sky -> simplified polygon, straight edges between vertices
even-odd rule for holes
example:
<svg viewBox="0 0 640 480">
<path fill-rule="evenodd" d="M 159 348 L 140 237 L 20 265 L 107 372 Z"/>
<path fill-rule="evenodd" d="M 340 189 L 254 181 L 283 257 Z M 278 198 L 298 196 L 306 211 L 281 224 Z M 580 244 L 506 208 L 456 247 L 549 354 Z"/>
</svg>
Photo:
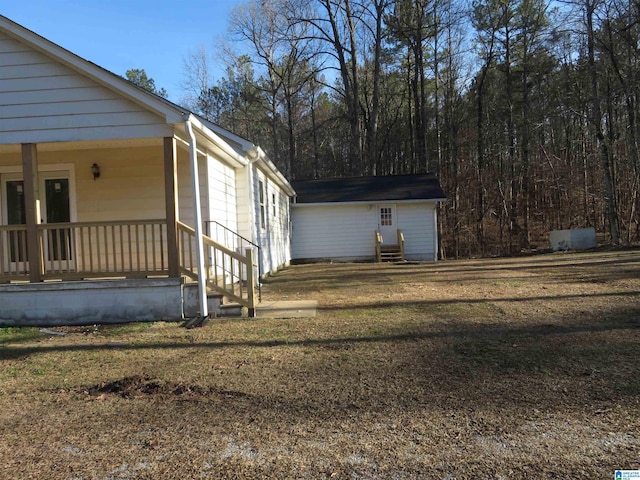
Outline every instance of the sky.
<svg viewBox="0 0 640 480">
<path fill-rule="evenodd" d="M 156 87 L 166 89 L 170 100 L 178 103 L 183 95 L 180 85 L 184 80 L 184 69 L 183 62 L 190 52 L 202 46 L 213 53 L 217 42 L 226 37 L 229 13 L 241 0 L 12 0 L 2 2 L 0 14 L 57 44 L 81 57 L 122 76 L 131 68 L 144 69 L 148 75 L 154 79 Z M 224 65 L 214 74 L 216 79 L 223 75 Z"/>
</svg>

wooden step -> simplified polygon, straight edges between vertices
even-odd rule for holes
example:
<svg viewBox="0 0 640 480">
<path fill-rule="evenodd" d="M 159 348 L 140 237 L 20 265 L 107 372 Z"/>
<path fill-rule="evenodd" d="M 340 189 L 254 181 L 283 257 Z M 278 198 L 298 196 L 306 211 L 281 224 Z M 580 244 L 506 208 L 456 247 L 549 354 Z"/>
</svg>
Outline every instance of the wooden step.
<svg viewBox="0 0 640 480">
<path fill-rule="evenodd" d="M 387 245 L 385 246 L 381 246 L 380 251 L 380 261 L 392 262 L 403 261 L 404 259 L 402 255 L 402 252 L 400 247 L 396 245 Z"/>
</svg>

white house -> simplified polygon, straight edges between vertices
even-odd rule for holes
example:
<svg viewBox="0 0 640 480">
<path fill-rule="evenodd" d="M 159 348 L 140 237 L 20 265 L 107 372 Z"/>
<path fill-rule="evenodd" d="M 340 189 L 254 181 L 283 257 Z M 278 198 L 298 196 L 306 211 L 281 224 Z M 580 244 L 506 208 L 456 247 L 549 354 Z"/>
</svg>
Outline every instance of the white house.
<svg viewBox="0 0 640 480">
<path fill-rule="evenodd" d="M 342 178 L 293 182 L 296 195 L 292 205 L 292 260 L 297 261 L 309 261 L 332 260 L 336 261 L 393 260 L 436 260 L 438 252 L 437 203 L 446 200 L 436 177 L 430 174 Z"/>
<path fill-rule="evenodd" d="M 44 325 L 168 319 L 177 320 L 186 316 L 205 316 L 218 305 L 206 295 L 215 291 L 253 310 L 257 306 L 254 292 L 258 271 L 265 274 L 290 262 L 289 201 L 295 191 L 258 146 L 81 58 L 0 15 L 0 237 L 0 325 Z"/>
</svg>

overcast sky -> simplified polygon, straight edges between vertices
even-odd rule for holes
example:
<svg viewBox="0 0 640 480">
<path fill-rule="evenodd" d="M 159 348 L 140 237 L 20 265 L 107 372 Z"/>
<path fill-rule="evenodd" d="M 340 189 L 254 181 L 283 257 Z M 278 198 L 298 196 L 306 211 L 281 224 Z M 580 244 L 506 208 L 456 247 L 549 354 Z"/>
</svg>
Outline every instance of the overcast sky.
<svg viewBox="0 0 640 480">
<path fill-rule="evenodd" d="M 203 45 L 212 52 L 216 40 L 226 35 L 229 11 L 243 0 L 25 0 L 12 0 L 1 3 L 0 14 L 76 54 L 121 76 L 130 68 L 143 68 L 155 81 L 157 87 L 165 87 L 172 101 L 179 101 L 182 96 L 179 85 L 183 80 L 183 59 L 192 51 Z"/>
</svg>

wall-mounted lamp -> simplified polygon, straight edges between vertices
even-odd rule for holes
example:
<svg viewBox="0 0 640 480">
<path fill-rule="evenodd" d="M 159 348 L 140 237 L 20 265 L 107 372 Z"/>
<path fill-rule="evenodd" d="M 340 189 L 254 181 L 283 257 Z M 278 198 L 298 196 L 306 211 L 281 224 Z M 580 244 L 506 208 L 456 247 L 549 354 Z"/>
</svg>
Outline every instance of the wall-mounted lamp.
<svg viewBox="0 0 640 480">
<path fill-rule="evenodd" d="M 92 171 L 94 181 L 98 178 L 100 177 L 100 168 L 95 162 L 91 167 L 91 173 Z"/>
</svg>

